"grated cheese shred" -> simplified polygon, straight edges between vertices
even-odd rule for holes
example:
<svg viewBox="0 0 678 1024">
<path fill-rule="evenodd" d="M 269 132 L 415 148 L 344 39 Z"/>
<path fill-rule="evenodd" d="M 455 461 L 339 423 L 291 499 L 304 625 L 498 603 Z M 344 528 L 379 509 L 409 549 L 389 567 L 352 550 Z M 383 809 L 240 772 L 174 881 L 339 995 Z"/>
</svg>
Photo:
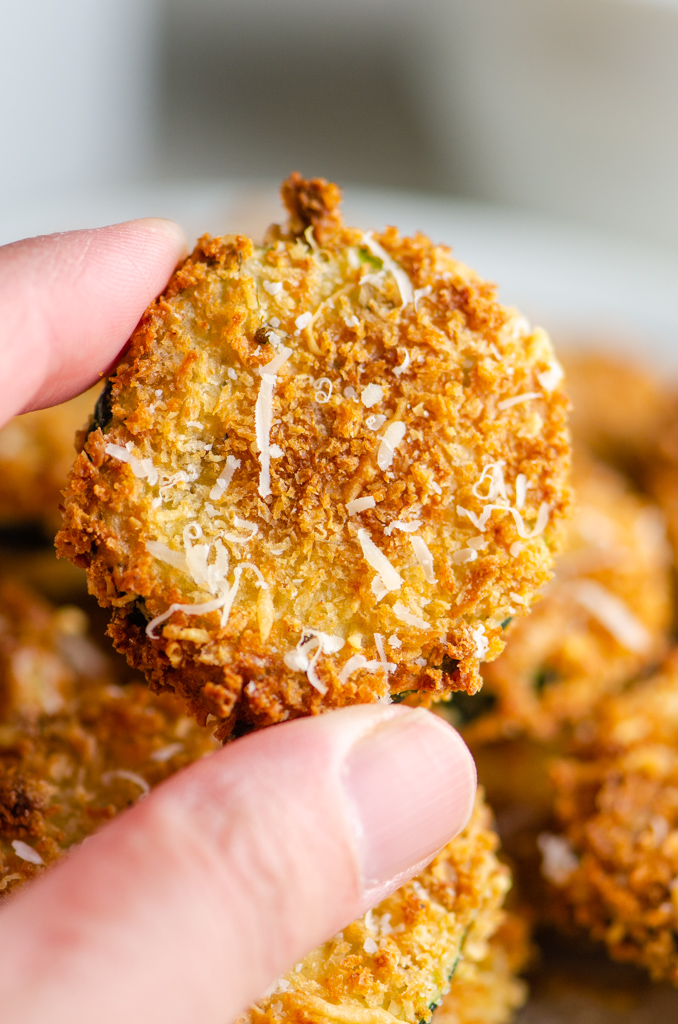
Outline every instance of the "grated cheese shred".
<svg viewBox="0 0 678 1024">
<path fill-rule="evenodd" d="M 403 308 L 414 301 L 414 291 L 412 283 L 408 275 L 373 237 L 372 232 L 363 233 L 363 243 L 373 254 L 382 260 L 384 269 L 390 272 L 395 279 L 400 295 Z"/>
<path fill-rule="evenodd" d="M 527 392 L 522 394 L 512 396 L 497 403 L 497 410 L 504 411 L 516 405 L 525 403 L 541 397 L 538 392 Z"/>
<path fill-rule="evenodd" d="M 357 535 L 365 559 L 376 571 L 384 588 L 388 591 L 399 590 L 404 583 L 403 579 L 388 559 L 372 540 L 366 528 L 360 528 Z"/>
<path fill-rule="evenodd" d="M 430 629 L 430 623 L 415 614 L 401 602 L 397 601 L 393 606 L 393 611 L 397 618 L 407 624 L 420 629 Z"/>
<path fill-rule="evenodd" d="M 377 454 L 377 464 L 382 471 L 386 470 L 391 466 L 396 450 L 403 440 L 407 430 L 406 425 L 401 421 L 397 420 L 389 424 L 381 438 L 380 445 Z"/>
<path fill-rule="evenodd" d="M 416 558 L 423 571 L 426 582 L 432 584 L 436 582 L 436 577 L 433 564 L 433 557 L 428 547 L 423 539 L 419 536 L 410 535 L 410 541 Z"/>
<path fill-rule="evenodd" d="M 242 461 L 229 454 L 226 459 L 226 463 L 224 468 L 217 479 L 209 494 L 209 499 L 212 501 L 219 500 L 226 493 L 235 472 L 241 465 Z"/>
<path fill-rule="evenodd" d="M 271 495 L 270 480 L 270 433 L 273 416 L 273 397 L 278 371 L 292 354 L 292 348 L 282 347 L 274 359 L 259 369 L 261 383 L 255 407 L 255 432 L 257 444 L 259 449 L 260 469 L 258 491 L 261 497 L 265 498 Z"/>
<path fill-rule="evenodd" d="M 577 602 L 610 633 L 621 646 L 632 653 L 646 654 L 652 647 L 652 637 L 642 622 L 636 617 L 622 600 L 594 580 L 580 580 L 571 584 L 571 590 Z"/>
<path fill-rule="evenodd" d="M 376 499 L 372 496 L 365 496 L 367 497 L 358 498 L 351 500 L 346 505 L 349 515 L 354 515 L 376 506 Z"/>
</svg>

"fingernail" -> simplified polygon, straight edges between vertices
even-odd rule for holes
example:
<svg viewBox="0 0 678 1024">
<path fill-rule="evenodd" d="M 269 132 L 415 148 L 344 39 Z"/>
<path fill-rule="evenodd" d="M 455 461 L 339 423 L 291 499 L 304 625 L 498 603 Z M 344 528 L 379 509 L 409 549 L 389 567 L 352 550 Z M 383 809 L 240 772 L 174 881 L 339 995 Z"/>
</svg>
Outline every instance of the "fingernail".
<svg viewBox="0 0 678 1024">
<path fill-rule="evenodd" d="M 185 233 L 182 227 L 174 221 L 166 218 L 156 217 L 140 218 L 133 223 L 142 227 L 145 231 L 150 231 L 172 241 L 178 249 L 185 255 L 188 251 L 188 244 Z"/>
<path fill-rule="evenodd" d="M 476 778 L 474 761 L 461 737 L 441 719 L 421 709 L 400 709 L 393 718 L 362 737 L 348 753 L 343 778 L 346 794 L 353 812 L 364 885 L 367 891 L 397 878 L 428 859 L 464 828 L 472 811 Z"/>
</svg>

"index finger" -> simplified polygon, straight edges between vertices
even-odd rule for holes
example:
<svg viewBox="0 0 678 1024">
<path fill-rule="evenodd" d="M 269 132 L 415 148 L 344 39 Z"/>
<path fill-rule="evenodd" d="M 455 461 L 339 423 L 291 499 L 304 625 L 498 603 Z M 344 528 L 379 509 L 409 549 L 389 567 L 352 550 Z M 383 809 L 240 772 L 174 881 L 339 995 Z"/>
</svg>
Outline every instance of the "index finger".
<svg viewBox="0 0 678 1024">
<path fill-rule="evenodd" d="M 21 412 L 62 402 L 86 389 L 110 370 L 149 303 L 161 292 L 186 248 L 186 240 L 179 226 L 164 219 L 145 219 L 102 228 L 32 238 L 0 247 L 0 423 Z"/>
</svg>

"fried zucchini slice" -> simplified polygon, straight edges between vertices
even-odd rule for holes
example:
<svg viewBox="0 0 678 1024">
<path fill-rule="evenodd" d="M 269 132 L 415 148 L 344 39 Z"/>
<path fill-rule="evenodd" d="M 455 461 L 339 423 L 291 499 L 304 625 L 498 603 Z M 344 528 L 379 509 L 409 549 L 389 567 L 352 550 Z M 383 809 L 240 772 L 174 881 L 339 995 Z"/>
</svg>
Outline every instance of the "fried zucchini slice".
<svg viewBox="0 0 678 1024">
<path fill-rule="evenodd" d="M 480 790 L 472 817 L 464 832 L 447 845 L 424 871 L 326 943 L 314 950 L 276 983 L 264 997 L 239 1018 L 237 1024 L 270 1024 L 281 1021 L 347 1024 L 393 1024 L 396 1020 L 416 1024 L 430 1021 L 433 1011 L 448 993 L 453 993 L 458 970 L 462 983 L 476 977 L 491 956 L 490 941 L 504 920 L 503 901 L 510 884 L 509 870 L 495 857 L 498 841 L 492 826 L 491 814 Z"/>
<path fill-rule="evenodd" d="M 483 669 L 485 685 L 474 721 L 467 733 L 473 743 L 521 734 L 549 741 L 588 716 L 604 694 L 617 690 L 640 673 L 659 664 L 668 649 L 673 614 L 672 561 L 665 521 L 658 507 L 630 490 L 624 480 L 612 469 L 582 456 L 575 458 L 574 484 L 577 497 L 576 509 L 568 528 L 564 550 L 556 565 L 556 575 L 529 617 L 517 621 L 508 634 L 506 649 L 497 660 Z M 474 701 L 461 710 L 474 715 Z"/>
<path fill-rule="evenodd" d="M 479 687 L 478 663 L 503 649 L 502 627 L 518 594 L 522 614 L 549 574 L 568 502 L 568 442 L 562 374 L 546 334 L 497 302 L 494 288 L 421 235 L 403 239 L 393 227 L 377 235 L 341 225 L 338 187 L 293 175 L 282 187 L 290 224 L 271 228 L 264 246 L 243 237 L 203 238 L 143 318 L 111 382 L 69 481 L 58 551 L 88 569 L 90 588 L 101 603 L 114 608 L 110 632 L 116 645 L 156 688 L 179 692 L 200 721 L 215 715 L 218 737 L 337 706 L 420 693 L 426 698 Z"/>
<path fill-rule="evenodd" d="M 556 828 L 541 835 L 542 870 L 551 887 L 549 905 L 562 925 L 586 931 L 595 941 L 603 942 L 613 959 L 631 962 L 647 969 L 654 980 L 664 979 L 678 985 L 678 819 L 678 651 L 674 650 L 659 674 L 601 702 L 594 717 L 578 738 L 573 755 L 555 762 L 552 773 L 555 790 Z"/>
<path fill-rule="evenodd" d="M 153 695 L 141 681 L 117 685 L 116 675 L 104 653 L 87 638 L 87 615 L 73 605 L 55 609 L 24 587 L 8 581 L 0 582 L 0 898 L 9 895 L 17 886 L 41 873 L 64 853 L 180 767 L 217 748 L 216 741 L 187 716 L 179 701 L 171 695 Z"/>
</svg>

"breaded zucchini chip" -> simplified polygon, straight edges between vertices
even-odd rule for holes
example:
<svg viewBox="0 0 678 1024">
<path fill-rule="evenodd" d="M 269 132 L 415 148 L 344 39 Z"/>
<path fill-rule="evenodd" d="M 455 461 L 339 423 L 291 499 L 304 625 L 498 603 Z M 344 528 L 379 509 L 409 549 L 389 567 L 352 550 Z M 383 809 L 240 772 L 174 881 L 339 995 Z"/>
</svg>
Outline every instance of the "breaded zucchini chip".
<svg viewBox="0 0 678 1024">
<path fill-rule="evenodd" d="M 497 837 L 493 830 L 490 812 L 480 791 L 472 817 L 466 829 L 442 850 L 425 871 L 323 945 L 314 950 L 274 985 L 271 991 L 238 1020 L 238 1024 L 274 1024 L 282 1019 L 299 1024 L 330 1022 L 387 1024 L 400 1020 L 412 1024 L 426 1023 L 447 992 L 454 990 L 456 972 L 464 963 L 468 979 L 490 956 L 489 942 L 505 918 L 501 906 L 510 884 L 509 870 L 496 859 Z"/>
<path fill-rule="evenodd" d="M 378 235 L 341 226 L 337 186 L 292 176 L 282 188 L 291 218 L 286 228 L 274 226 L 261 247 L 245 237 L 204 238 L 143 318 L 101 402 L 67 488 L 59 552 L 87 568 L 92 593 L 115 610 L 110 631 L 115 643 L 155 686 L 180 692 L 199 720 L 216 715 L 219 736 L 338 706 L 418 691 L 429 696 L 479 688 L 478 663 L 503 649 L 502 624 L 512 611 L 527 611 L 537 589 L 548 579 L 569 494 L 565 398 L 560 385 L 561 372 L 546 335 L 497 302 L 494 288 L 423 236 L 403 239 L 393 227 Z"/>
<path fill-rule="evenodd" d="M 87 637 L 87 616 L 77 607 L 52 608 L 25 588 L 4 581 L 0 585 L 0 899 L 37 874 L 105 822 L 172 773 L 218 746 L 215 740 L 188 717 L 175 696 L 152 694 L 142 682 L 117 685 L 106 656 Z"/>
<path fill-rule="evenodd" d="M 77 431 L 86 426 L 101 385 L 59 406 L 28 413 L 15 417 L 0 432 L 0 528 L 28 524 L 39 524 L 50 540 L 61 525 L 60 503 L 62 490 L 66 483 L 75 453 L 74 439 Z"/>
<path fill-rule="evenodd" d="M 478 711 L 488 708 L 469 728 L 475 742 L 525 733 L 546 740 L 556 737 L 563 729 L 586 718 L 604 694 L 617 690 L 645 669 L 655 667 L 667 652 L 673 612 L 670 550 L 663 516 L 657 507 L 630 490 L 623 479 L 613 469 L 583 457 L 575 459 L 574 483 L 577 499 L 575 513 L 568 527 L 564 552 L 557 561 L 555 577 L 528 618 L 519 620 L 508 633 L 506 651 L 483 671 L 485 685 Z M 474 701 L 467 710 L 473 715 Z"/>
<path fill-rule="evenodd" d="M 527 967 L 533 955 L 529 925 L 523 917 L 509 911 L 505 920 L 489 941 L 486 955 L 480 962 L 464 956 L 460 959 L 447 994 L 433 1016 L 433 1024 L 509 1024 L 515 1013 L 526 1001 L 528 993 L 526 982 L 519 977 L 519 973 Z"/>
<path fill-rule="evenodd" d="M 604 943 L 613 959 L 633 962 L 647 969 L 653 978 L 678 983 L 678 654 L 674 651 L 660 673 L 601 703 L 594 719 L 580 735 L 574 756 L 554 763 L 556 831 L 540 836 L 544 874 L 551 886 L 551 902 L 565 924 L 585 929 L 593 939 Z"/>
</svg>

